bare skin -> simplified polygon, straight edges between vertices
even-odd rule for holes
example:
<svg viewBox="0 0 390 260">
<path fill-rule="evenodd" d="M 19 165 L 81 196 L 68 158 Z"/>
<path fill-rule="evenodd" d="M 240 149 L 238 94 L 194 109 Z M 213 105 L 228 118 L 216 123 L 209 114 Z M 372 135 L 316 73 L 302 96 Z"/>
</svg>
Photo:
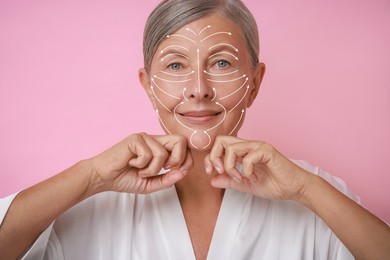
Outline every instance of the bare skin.
<svg viewBox="0 0 390 260">
<path fill-rule="evenodd" d="M 239 59 L 245 67 L 250 90 L 239 103 L 238 113 L 225 120 L 209 133 L 211 141 L 206 149 L 198 149 L 193 145 L 189 145 L 191 131 L 182 137 L 177 133 L 161 136 L 151 136 L 144 133 L 131 135 L 121 142 L 104 152 L 90 159 L 82 161 L 49 179 L 19 193 L 11 205 L 0 228 L 0 259 L 15 259 L 21 256 L 43 231 L 48 226 L 60 215 L 72 206 L 93 195 L 105 191 L 125 192 L 134 194 L 149 193 L 170 187 L 175 184 L 197 259 L 206 259 L 224 191 L 228 188 L 252 194 L 266 199 L 293 200 L 307 207 L 324 220 L 357 259 L 390 259 L 390 228 L 375 216 L 338 191 L 322 179 L 297 166 L 269 144 L 261 141 L 250 141 L 235 137 L 237 131 L 229 135 L 241 120 L 241 109 L 249 108 L 256 96 L 265 70 L 264 64 L 259 64 L 249 70 L 248 59 L 245 55 Z M 204 77 L 198 77 L 195 72 L 195 79 L 192 85 L 187 86 L 188 101 L 187 105 L 197 109 L 206 107 L 210 110 L 214 92 Z M 213 24 L 215 30 L 222 31 L 218 26 L 229 27 L 234 35 L 241 35 L 235 26 L 224 18 L 217 15 L 212 15 L 187 26 L 192 30 L 198 32 L 209 24 Z M 196 120 L 187 120 L 187 124 L 195 121 L 199 129 L 207 129 L 216 125 L 221 114 L 216 115 L 199 113 Z M 140 69 L 140 79 L 156 109 L 159 105 L 150 89 L 150 77 L 146 71 Z M 171 129 L 175 129 L 179 126 L 173 113 L 160 114 L 162 121 Z M 204 48 L 205 62 L 196 62 L 190 66 L 206 65 L 210 57 Z M 168 174 L 158 175 L 162 167 L 172 169 Z M 235 167 L 238 161 L 244 166 L 242 175 Z M 206 220 L 200 224 L 197 220 L 199 216 Z M 187 111 L 182 111 L 184 121 Z M 244 50 L 239 54 L 248 55 Z M 195 117 L 191 110 L 190 118 Z"/>
<path fill-rule="evenodd" d="M 130 136 L 116 146 L 93 158 L 83 161 L 55 176 L 20 193 L 12 204 L 0 229 L 0 250 L 2 259 L 17 259 L 52 221 L 66 210 L 84 199 L 96 193 L 109 190 L 136 193 L 147 193 L 166 188 L 175 184 L 177 189 L 197 258 L 202 259 L 206 258 L 215 221 L 222 198 L 223 189 L 230 188 L 251 193 L 257 196 L 272 199 L 295 200 L 312 210 L 324 220 L 353 254 L 357 259 L 386 259 L 389 255 L 390 228 L 372 214 L 338 191 L 322 179 L 296 166 L 271 146 L 262 142 L 244 140 L 229 136 L 222 136 L 217 139 L 210 153 L 206 157 L 194 151 L 194 157 L 187 151 L 185 138 L 174 136 L 152 137 L 145 134 L 137 134 Z M 236 161 L 242 161 L 245 175 L 238 181 L 233 178 L 236 172 L 234 166 Z M 165 175 L 156 176 L 159 168 L 169 163 L 176 169 Z M 207 220 L 197 229 L 196 217 L 200 214 Z M 192 165 L 202 166 L 201 158 L 204 158 L 205 169 L 200 169 Z M 202 213 L 197 212 L 198 207 L 202 207 Z M 198 197 L 195 201 L 193 193 Z M 223 172 L 218 174 L 216 169 Z"/>
<path fill-rule="evenodd" d="M 96 157 L 79 162 L 74 166 L 53 177 L 19 193 L 10 207 L 0 229 L 0 259 L 17 259 L 36 239 L 42 231 L 60 215 L 68 209 L 86 198 L 103 191 L 112 191 L 142 194 L 149 193 L 169 187 L 184 177 L 192 166 L 193 162 L 190 154 L 187 150 L 187 142 L 185 138 L 178 136 L 168 136 L 154 137 L 144 134 L 134 134 Z M 168 174 L 156 176 L 162 167 L 169 164 L 175 169 Z"/>
</svg>

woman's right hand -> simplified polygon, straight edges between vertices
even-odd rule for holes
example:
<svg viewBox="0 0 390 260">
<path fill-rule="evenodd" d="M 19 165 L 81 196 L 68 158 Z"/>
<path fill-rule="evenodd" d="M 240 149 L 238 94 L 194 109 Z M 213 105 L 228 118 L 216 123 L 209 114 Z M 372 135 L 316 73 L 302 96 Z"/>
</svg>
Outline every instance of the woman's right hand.
<svg viewBox="0 0 390 260">
<path fill-rule="evenodd" d="M 144 133 L 131 135 L 111 148 L 100 154 L 88 160 L 92 166 L 92 179 L 91 183 L 95 192 L 108 191 L 112 191 L 134 193 L 149 193 L 170 187 L 185 176 L 193 165 L 191 154 L 187 148 L 187 141 L 185 137 L 172 135 L 158 136 L 151 136 Z M 167 173 L 158 175 L 162 168 L 171 170 Z"/>
</svg>

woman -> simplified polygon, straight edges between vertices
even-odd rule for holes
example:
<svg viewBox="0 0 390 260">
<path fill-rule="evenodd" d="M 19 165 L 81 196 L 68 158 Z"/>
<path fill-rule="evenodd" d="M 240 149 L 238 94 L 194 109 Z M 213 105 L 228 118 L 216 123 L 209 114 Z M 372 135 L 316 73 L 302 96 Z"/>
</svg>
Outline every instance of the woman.
<svg viewBox="0 0 390 260">
<path fill-rule="evenodd" d="M 256 98 L 266 68 L 258 59 L 259 49 L 257 27 L 253 17 L 239 0 L 213 1 L 167 0 L 161 3 L 149 17 L 144 33 L 144 67 L 139 72 L 140 80 L 156 111 L 156 115 L 167 135 L 154 137 L 145 133 L 131 135 L 121 142 L 96 157 L 80 162 L 56 176 L 3 200 L 1 206 L 3 220 L 0 230 L 0 258 L 13 259 L 23 255 L 28 259 L 255 259 L 350 259 L 353 255 L 358 258 L 385 259 L 389 257 L 390 232 L 388 226 L 352 200 L 357 200 L 340 181 L 303 162 L 292 162 L 267 143 L 240 139 L 237 135 L 245 116 L 245 112 Z"/>
</svg>

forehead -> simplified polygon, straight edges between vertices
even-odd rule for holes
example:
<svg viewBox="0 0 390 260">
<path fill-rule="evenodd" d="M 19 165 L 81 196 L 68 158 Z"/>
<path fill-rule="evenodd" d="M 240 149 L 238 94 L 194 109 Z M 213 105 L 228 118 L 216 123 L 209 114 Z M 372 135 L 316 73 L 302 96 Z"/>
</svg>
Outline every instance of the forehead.
<svg viewBox="0 0 390 260">
<path fill-rule="evenodd" d="M 163 41 L 159 47 L 160 48 L 173 43 L 184 45 L 197 45 L 195 46 L 211 44 L 222 41 L 235 44 L 236 45 L 240 44 L 242 45 L 245 41 L 242 31 L 235 23 L 228 18 L 222 15 L 218 14 L 214 14 L 201 18 L 186 25 L 181 28 L 174 33 L 170 35 Z M 180 35 L 180 37 L 176 36 Z"/>
</svg>

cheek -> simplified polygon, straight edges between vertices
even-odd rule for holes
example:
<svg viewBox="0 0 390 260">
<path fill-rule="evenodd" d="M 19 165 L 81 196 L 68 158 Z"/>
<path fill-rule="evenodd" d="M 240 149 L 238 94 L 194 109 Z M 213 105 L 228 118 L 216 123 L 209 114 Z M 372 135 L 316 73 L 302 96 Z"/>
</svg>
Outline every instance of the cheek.
<svg viewBox="0 0 390 260">
<path fill-rule="evenodd" d="M 232 82 L 228 84 L 227 83 L 222 86 L 218 86 L 214 87 L 217 96 L 216 101 L 220 104 L 225 107 L 229 114 L 236 110 L 240 110 L 245 109 L 248 99 L 250 87 L 248 83 L 249 79 L 246 77 L 238 81 Z"/>
<path fill-rule="evenodd" d="M 187 77 L 179 77 L 170 75 L 168 74 L 160 73 L 152 75 L 151 82 L 151 92 L 154 98 L 159 109 L 163 108 L 164 109 L 169 112 L 173 112 L 176 106 L 179 105 L 183 97 L 183 93 L 187 85 L 191 80 Z"/>
</svg>

